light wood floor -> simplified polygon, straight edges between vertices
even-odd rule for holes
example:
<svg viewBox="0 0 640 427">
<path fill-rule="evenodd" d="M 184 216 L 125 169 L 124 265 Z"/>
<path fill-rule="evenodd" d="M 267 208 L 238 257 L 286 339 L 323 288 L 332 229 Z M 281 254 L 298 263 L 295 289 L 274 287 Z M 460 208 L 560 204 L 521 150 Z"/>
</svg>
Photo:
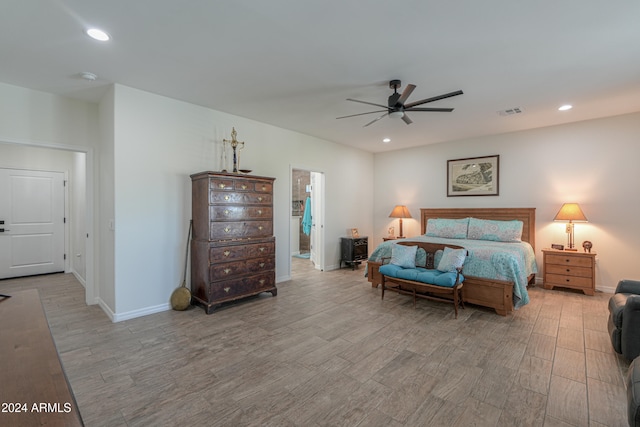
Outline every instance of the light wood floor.
<svg viewBox="0 0 640 427">
<path fill-rule="evenodd" d="M 195 308 L 182 312 L 171 311 L 113 324 L 97 306 L 85 306 L 83 287 L 69 274 L 0 281 L 0 293 L 38 287 L 61 358 L 86 426 L 366 426 L 626 426 L 626 395 L 623 378 L 629 364 L 613 352 L 606 329 L 608 295 L 585 296 L 568 291 L 530 289 L 531 303 L 505 318 L 483 309 L 468 306 L 455 321 L 452 306 L 420 299 L 415 310 L 410 297 L 389 292 L 381 302 L 379 289 L 372 289 L 363 276 L 363 269 L 316 272 L 308 260 L 293 258 L 293 280 L 278 285 L 278 296 L 263 295 L 207 315 Z"/>
</svg>

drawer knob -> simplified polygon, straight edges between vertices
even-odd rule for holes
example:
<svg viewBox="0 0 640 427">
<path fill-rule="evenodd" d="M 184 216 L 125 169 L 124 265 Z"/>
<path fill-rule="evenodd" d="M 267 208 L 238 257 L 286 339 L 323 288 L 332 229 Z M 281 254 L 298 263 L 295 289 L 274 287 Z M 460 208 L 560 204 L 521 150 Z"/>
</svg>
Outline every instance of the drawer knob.
<svg viewBox="0 0 640 427">
<path fill-rule="evenodd" d="M 570 262 L 570 259 L 565 259 L 566 262 Z"/>
<path fill-rule="evenodd" d="M 248 187 L 244 184 L 240 187 L 244 190 L 248 189 L 246 188 Z"/>
<path fill-rule="evenodd" d="M 262 187 L 263 192 L 264 191 L 266 190 L 266 186 L 264 184 Z"/>
<path fill-rule="evenodd" d="M 261 232 L 263 230 L 263 226 L 259 226 L 258 228 Z"/>
<path fill-rule="evenodd" d="M 260 252 L 264 252 L 265 248 L 264 247 L 260 247 L 259 250 Z"/>
<path fill-rule="evenodd" d="M 232 230 L 228 227 L 225 227 L 224 230 L 227 234 L 228 233 Z"/>
<path fill-rule="evenodd" d="M 231 269 L 227 268 L 226 268 L 223 270 L 225 274 L 229 274 L 231 271 Z"/>
<path fill-rule="evenodd" d="M 259 281 L 260 285 L 263 285 L 265 283 L 265 279 L 260 279 Z"/>
<path fill-rule="evenodd" d="M 226 195 L 225 194 L 224 200 L 228 201 L 230 198 L 230 196 Z"/>
<path fill-rule="evenodd" d="M 225 184 L 221 183 L 220 182 L 219 187 L 220 189 L 224 189 L 225 188 Z"/>
<path fill-rule="evenodd" d="M 227 250 L 223 252 L 224 256 L 227 257 L 230 255 L 230 251 Z"/>
<path fill-rule="evenodd" d="M 226 293 L 229 293 L 230 289 L 230 287 L 227 287 L 223 288 Z"/>
<path fill-rule="evenodd" d="M 264 268 L 265 264 L 266 263 L 262 262 L 258 264 L 260 265 L 259 266 L 262 268 Z"/>
<path fill-rule="evenodd" d="M 262 210 L 258 210 L 258 214 L 261 215 L 262 215 Z"/>
<path fill-rule="evenodd" d="M 262 196 L 258 197 L 258 201 L 260 201 L 260 202 L 264 199 L 261 197 Z"/>
<path fill-rule="evenodd" d="M 224 214 L 228 216 L 229 214 L 229 210 L 227 209 L 225 209 Z"/>
</svg>

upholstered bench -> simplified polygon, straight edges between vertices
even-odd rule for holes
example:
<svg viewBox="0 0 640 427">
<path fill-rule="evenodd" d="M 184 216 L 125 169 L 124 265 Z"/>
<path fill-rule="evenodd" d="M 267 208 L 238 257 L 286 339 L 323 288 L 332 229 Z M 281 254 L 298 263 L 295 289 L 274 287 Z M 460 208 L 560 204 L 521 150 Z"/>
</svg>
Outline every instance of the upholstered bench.
<svg viewBox="0 0 640 427">
<path fill-rule="evenodd" d="M 382 293 L 380 298 L 384 299 L 385 289 L 404 294 L 412 295 L 415 307 L 417 298 L 453 303 L 456 319 L 458 314 L 458 306 L 464 308 L 462 297 L 462 289 L 464 278 L 462 271 L 463 264 L 467 254 L 467 250 L 459 246 L 446 245 L 423 242 L 412 242 L 405 241 L 396 243 L 393 249 L 391 258 L 383 258 L 379 271 L 381 275 Z M 422 255 L 418 250 L 424 251 L 424 261 L 422 265 L 416 259 L 422 260 Z M 440 259 L 436 259 L 437 253 Z"/>
</svg>

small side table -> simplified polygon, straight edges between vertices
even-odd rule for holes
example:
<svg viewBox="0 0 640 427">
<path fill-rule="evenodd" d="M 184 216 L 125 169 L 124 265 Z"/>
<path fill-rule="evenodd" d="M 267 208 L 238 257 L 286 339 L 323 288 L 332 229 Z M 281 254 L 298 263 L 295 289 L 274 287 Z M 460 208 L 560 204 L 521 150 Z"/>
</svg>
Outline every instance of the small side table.
<svg viewBox="0 0 640 427">
<path fill-rule="evenodd" d="M 596 253 L 589 253 L 548 249 L 543 249 L 543 287 L 546 289 L 552 289 L 555 287 L 562 287 L 576 289 L 583 291 L 587 295 L 595 295 L 595 263 Z"/>
<path fill-rule="evenodd" d="M 368 236 L 355 238 L 351 237 L 341 237 L 341 251 L 340 268 L 342 268 L 342 262 L 349 266 L 354 270 L 356 266 L 360 265 L 362 261 L 368 260 Z"/>
</svg>

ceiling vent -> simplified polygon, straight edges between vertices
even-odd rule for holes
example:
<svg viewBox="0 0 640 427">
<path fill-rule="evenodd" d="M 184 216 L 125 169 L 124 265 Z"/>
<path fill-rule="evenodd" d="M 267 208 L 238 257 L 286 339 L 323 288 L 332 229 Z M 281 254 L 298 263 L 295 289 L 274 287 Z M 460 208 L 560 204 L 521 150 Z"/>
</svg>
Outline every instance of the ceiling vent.
<svg viewBox="0 0 640 427">
<path fill-rule="evenodd" d="M 500 111 L 498 111 L 498 114 L 501 116 L 508 116 L 516 114 L 520 114 L 522 113 L 522 109 L 519 107 L 514 107 L 512 108 Z"/>
</svg>

